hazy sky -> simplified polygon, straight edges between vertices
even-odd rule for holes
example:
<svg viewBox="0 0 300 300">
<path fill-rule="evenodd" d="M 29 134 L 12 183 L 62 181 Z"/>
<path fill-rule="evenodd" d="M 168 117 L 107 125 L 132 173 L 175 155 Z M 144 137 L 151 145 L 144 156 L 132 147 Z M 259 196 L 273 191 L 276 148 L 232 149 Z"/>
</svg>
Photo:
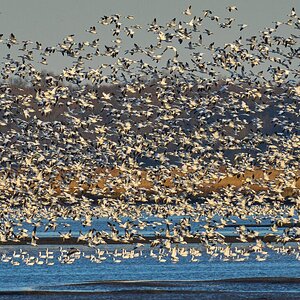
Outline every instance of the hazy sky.
<svg viewBox="0 0 300 300">
<path fill-rule="evenodd" d="M 104 15 L 110 15 L 116 13 L 123 15 L 134 15 L 135 19 L 131 24 L 140 24 L 145 27 L 156 17 L 159 23 L 163 24 L 176 16 L 180 19 L 189 21 L 193 15 L 202 16 L 205 8 L 213 11 L 213 15 L 217 15 L 222 18 L 229 16 L 236 18 L 236 24 L 244 23 L 249 25 L 242 34 L 250 36 L 267 27 L 272 26 L 272 21 L 286 20 L 293 6 L 299 14 L 300 8 L 300 0 L 242 0 L 238 1 L 234 0 L 227 1 L 217 0 L 194 0 L 190 1 L 176 0 L 169 1 L 165 0 L 88 0 L 84 1 L 74 0 L 28 0 L 24 1 L 8 0 L 1 0 L 0 13 L 0 27 L 5 39 L 12 31 L 20 41 L 24 40 L 39 41 L 43 43 L 43 47 L 48 46 L 56 46 L 67 34 L 75 34 L 76 41 L 91 40 L 96 37 L 84 32 L 92 25 L 96 25 L 99 38 L 108 41 L 113 40 L 108 36 L 109 31 L 100 31 L 101 25 L 96 22 Z M 238 37 L 239 33 L 238 28 L 226 32 L 218 30 L 212 38 L 220 43 L 229 42 Z M 145 35 L 145 32 L 140 32 L 136 37 L 135 43 L 145 43 L 150 35 Z M 58 58 L 53 60 L 49 68 L 54 69 L 60 68 L 63 62 Z M 238 6 L 238 12 L 230 13 L 225 9 L 229 4 Z M 192 16 L 184 16 L 181 12 L 192 4 Z M 7 50 L 3 44 L 0 49 Z"/>
</svg>

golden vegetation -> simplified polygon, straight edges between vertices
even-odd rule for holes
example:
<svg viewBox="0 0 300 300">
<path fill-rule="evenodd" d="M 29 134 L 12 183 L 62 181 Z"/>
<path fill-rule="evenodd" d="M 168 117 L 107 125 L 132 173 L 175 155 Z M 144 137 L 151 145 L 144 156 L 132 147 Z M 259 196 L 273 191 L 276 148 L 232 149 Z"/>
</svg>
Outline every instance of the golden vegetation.
<svg viewBox="0 0 300 300">
<path fill-rule="evenodd" d="M 282 178 L 285 173 L 281 170 L 270 169 L 264 171 L 259 169 L 252 171 L 247 171 L 242 174 L 228 174 L 225 169 L 221 170 L 218 176 L 210 179 L 199 176 L 198 184 L 191 191 L 191 186 L 187 180 L 189 174 L 195 175 L 195 171 L 191 170 L 185 172 L 176 167 L 169 171 L 169 176 L 163 176 L 161 183 L 164 188 L 168 189 L 173 193 L 178 193 L 187 191 L 195 195 L 200 195 L 210 193 L 221 189 L 230 186 L 237 188 L 246 186 L 256 192 L 268 190 L 270 184 L 284 197 L 290 196 L 299 193 L 300 185 L 300 171 L 297 172 L 294 182 L 291 182 L 289 187 L 284 187 L 281 191 L 280 188 L 283 182 Z M 51 184 L 58 196 L 65 188 L 68 193 L 74 194 L 81 193 L 89 193 L 97 189 L 100 195 L 107 195 L 120 196 L 130 188 L 134 188 L 138 190 L 144 190 L 151 193 L 155 193 L 154 182 L 153 177 L 149 176 L 149 172 L 144 170 L 139 171 L 133 177 L 134 179 L 131 184 L 126 184 L 126 177 L 119 168 L 99 168 L 95 170 L 90 179 L 94 183 L 81 182 L 77 176 L 72 177 L 67 185 L 64 184 L 64 177 L 67 171 L 60 171 Z M 180 187 L 176 186 L 176 176 L 187 183 L 184 187 Z M 110 190 L 111 182 L 115 180 L 116 184 Z"/>
</svg>

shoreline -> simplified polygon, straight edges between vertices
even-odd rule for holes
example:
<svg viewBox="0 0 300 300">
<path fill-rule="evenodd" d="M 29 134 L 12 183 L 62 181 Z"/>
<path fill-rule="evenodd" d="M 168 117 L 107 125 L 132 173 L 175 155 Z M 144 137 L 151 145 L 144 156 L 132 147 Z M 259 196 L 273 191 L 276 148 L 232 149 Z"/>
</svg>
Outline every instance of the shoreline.
<svg viewBox="0 0 300 300">
<path fill-rule="evenodd" d="M 185 237 L 183 241 L 179 241 L 171 237 L 171 238 L 150 236 L 151 237 L 136 237 L 129 241 L 120 239 L 119 241 L 104 238 L 105 243 L 102 243 L 94 246 L 105 245 L 120 244 L 129 245 L 133 245 L 138 243 L 145 244 L 150 244 L 157 239 L 162 241 L 167 239 L 171 240 L 175 244 L 180 244 L 184 241 L 184 244 L 204 244 L 205 242 L 212 243 L 219 243 L 217 238 L 208 240 L 198 237 L 190 237 L 186 238 Z M 88 241 L 78 241 L 78 237 L 72 237 L 66 240 L 59 237 L 42 237 L 37 240 L 37 246 L 42 245 L 84 245 L 88 246 Z M 242 242 L 238 236 L 226 236 L 223 241 L 223 243 L 239 243 L 243 244 L 257 242 L 255 241 L 260 240 L 265 243 L 277 243 L 282 244 L 282 242 L 278 240 L 278 236 L 268 235 L 270 236 L 259 236 L 255 238 L 247 238 L 247 242 Z M 0 242 L 0 249 L 4 246 L 21 245 L 31 245 L 31 238 L 26 238 L 19 241 L 8 240 L 7 242 Z M 295 243 L 300 242 L 300 238 L 292 238 L 286 243 Z"/>
</svg>

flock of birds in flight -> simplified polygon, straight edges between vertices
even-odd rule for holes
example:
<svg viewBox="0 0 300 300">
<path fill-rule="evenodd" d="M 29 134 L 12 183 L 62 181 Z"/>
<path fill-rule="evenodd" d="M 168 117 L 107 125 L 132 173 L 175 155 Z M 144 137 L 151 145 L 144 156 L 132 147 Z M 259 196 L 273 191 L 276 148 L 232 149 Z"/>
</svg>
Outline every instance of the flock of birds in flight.
<svg viewBox="0 0 300 300">
<path fill-rule="evenodd" d="M 27 244 L 38 247 L 46 233 L 55 233 L 62 224 L 58 238 L 61 242 L 82 243 L 94 250 L 95 254 L 85 254 L 76 246 L 60 250 L 59 262 L 71 263 L 81 256 L 99 263 L 111 256 L 115 263 L 130 258 L 144 257 L 146 248 L 150 256 L 162 262 L 171 261 L 176 262 L 183 257 L 189 257 L 191 262 L 198 262 L 203 252 L 214 258 L 241 261 L 248 259 L 253 252 L 257 261 L 266 260 L 269 250 L 285 254 L 293 254 L 299 260 L 300 236 L 299 156 L 300 152 L 299 127 L 299 41 L 300 18 L 293 7 L 285 21 L 277 21 L 254 36 L 247 37 L 247 24 L 236 24 L 237 6 L 226 7 L 229 17 L 221 18 L 208 9 L 196 15 L 190 5 L 183 13 L 181 20 L 177 17 L 162 25 L 155 19 L 145 27 L 134 23 L 134 16 L 111 15 L 102 17 L 97 24 L 86 30 L 87 41 L 77 41 L 75 34 L 70 34 L 55 46 L 46 46 L 39 42 L 23 41 L 13 34 L 0 36 L 0 46 L 10 51 L 2 62 L 0 92 L 0 243 L 1 261 L 17 265 L 23 262 L 29 265 L 42 264 L 53 265 L 55 256 L 48 248 L 33 256 L 26 250 L 16 250 L 10 255 L 5 244 Z M 61 73 L 57 75 L 40 70 L 40 65 L 45 66 L 58 52 L 67 62 Z M 232 29 L 246 36 L 219 46 L 211 28 L 217 28 L 224 36 Z M 132 244 L 132 248 L 111 251 L 102 249 L 107 243 Z M 110 28 L 113 40 L 105 46 L 100 38 L 102 27 Z M 152 45 L 140 46 L 134 38 L 146 30 Z M 217 189 L 212 187 L 227 178 L 235 178 L 241 185 L 228 184 Z M 80 232 L 73 232 L 68 219 L 82 224 Z M 94 220 L 106 218 L 106 228 L 96 228 Z M 252 229 L 260 226 L 268 227 L 266 234 Z M 233 227 L 233 233 L 228 237 L 222 230 Z M 96 68 L 88 64 L 102 62 Z M 124 49 L 126 43 L 133 46 Z"/>
</svg>

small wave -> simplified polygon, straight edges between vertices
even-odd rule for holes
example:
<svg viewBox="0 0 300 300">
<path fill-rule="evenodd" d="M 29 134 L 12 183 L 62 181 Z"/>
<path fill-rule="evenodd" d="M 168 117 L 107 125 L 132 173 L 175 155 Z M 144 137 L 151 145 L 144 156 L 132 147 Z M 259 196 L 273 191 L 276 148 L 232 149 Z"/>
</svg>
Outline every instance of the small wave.
<svg viewBox="0 0 300 300">
<path fill-rule="evenodd" d="M 222 282 L 227 283 L 225 282 L 240 283 L 272 283 L 277 284 L 275 283 L 282 284 L 287 284 L 291 283 L 292 284 L 296 283 L 300 283 L 300 278 L 279 277 L 278 277 L 252 277 L 248 278 L 232 278 L 226 279 L 214 280 L 211 282 Z"/>
<path fill-rule="evenodd" d="M 133 298 L 154 299 L 159 296 L 161 300 L 172 297 L 172 299 L 181 299 L 186 296 L 190 299 L 197 299 L 197 295 L 203 299 L 220 299 L 247 298 L 251 295 L 256 299 L 264 297 L 278 299 L 300 299 L 300 289 L 298 287 L 300 282 L 300 278 L 282 277 L 250 277 L 248 278 L 230 278 L 211 280 L 167 280 L 163 281 L 153 280 L 104 280 L 73 283 L 49 286 L 40 286 L 32 289 L 0 291 L 0 299 L 11 297 L 14 299 L 48 299 L 49 295 L 53 299 L 73 299 L 76 295 L 76 299 L 105 299 L 109 296 L 119 299 L 129 299 Z M 268 288 L 269 284 L 272 285 L 272 290 Z M 282 290 L 282 284 L 286 286 Z M 274 291 L 273 287 L 276 287 Z"/>
<path fill-rule="evenodd" d="M 231 278 L 208 280 L 162 280 L 156 281 L 158 280 L 107 280 L 91 281 L 76 283 L 67 284 L 62 286 L 79 286 L 102 285 L 109 285 L 142 286 L 158 286 L 156 287 L 162 286 L 166 287 L 190 285 L 192 284 L 194 285 L 204 283 L 268 283 L 289 284 L 300 283 L 300 278 L 280 277 L 249 277 L 245 278 Z"/>
</svg>

